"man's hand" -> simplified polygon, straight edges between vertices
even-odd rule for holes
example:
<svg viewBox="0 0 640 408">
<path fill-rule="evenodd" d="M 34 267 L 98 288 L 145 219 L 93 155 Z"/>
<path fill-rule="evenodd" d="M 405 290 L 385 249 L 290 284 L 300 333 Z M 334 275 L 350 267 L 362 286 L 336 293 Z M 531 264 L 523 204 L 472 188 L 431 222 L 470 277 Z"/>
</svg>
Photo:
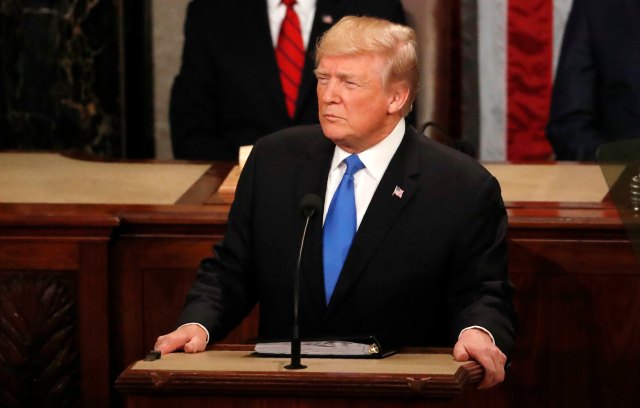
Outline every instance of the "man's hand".
<svg viewBox="0 0 640 408">
<path fill-rule="evenodd" d="M 180 327 L 171 333 L 158 337 L 153 350 L 158 350 L 163 354 L 167 354 L 182 348 L 187 353 L 194 353 L 204 351 L 206 344 L 207 334 L 202 328 L 195 324 L 189 324 Z"/>
<path fill-rule="evenodd" d="M 477 388 L 481 389 L 486 389 L 502 382 L 505 376 L 505 366 L 507 359 L 505 355 L 494 345 L 490 336 L 485 332 L 479 329 L 473 328 L 462 332 L 453 350 L 454 358 L 458 361 L 467 361 L 471 359 L 475 360 L 483 366 L 485 370 L 485 374 L 484 378 Z"/>
</svg>

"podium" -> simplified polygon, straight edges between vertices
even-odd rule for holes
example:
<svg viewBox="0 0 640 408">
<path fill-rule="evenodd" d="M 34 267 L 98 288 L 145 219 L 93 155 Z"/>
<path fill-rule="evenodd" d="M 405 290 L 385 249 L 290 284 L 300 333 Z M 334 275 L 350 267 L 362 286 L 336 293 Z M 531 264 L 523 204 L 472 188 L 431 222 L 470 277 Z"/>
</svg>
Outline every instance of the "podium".
<svg viewBox="0 0 640 408">
<path fill-rule="evenodd" d="M 126 396 L 127 407 L 198 406 L 235 407 L 343 407 L 364 406 L 369 407 L 416 406 L 450 406 L 449 402 L 467 390 L 474 389 L 483 377 L 484 371 L 477 362 L 456 362 L 449 350 L 431 349 L 406 350 L 382 359 L 304 358 L 305 370 L 287 370 L 283 367 L 289 363 L 289 358 L 260 357 L 253 355 L 252 346 L 215 346 L 211 350 L 196 354 L 174 353 L 153 361 L 138 361 L 128 367 L 116 380 L 116 389 Z"/>
</svg>

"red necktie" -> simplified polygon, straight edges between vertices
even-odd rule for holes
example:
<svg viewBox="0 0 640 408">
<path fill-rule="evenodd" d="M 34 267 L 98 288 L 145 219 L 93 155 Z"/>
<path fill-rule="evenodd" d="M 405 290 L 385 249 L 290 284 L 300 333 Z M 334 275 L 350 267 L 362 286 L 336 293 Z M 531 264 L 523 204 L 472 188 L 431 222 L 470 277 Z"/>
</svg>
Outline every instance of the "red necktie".
<svg viewBox="0 0 640 408">
<path fill-rule="evenodd" d="M 290 117 L 293 118 L 295 114 L 295 108 L 305 60 L 305 52 L 301 32 L 300 22 L 297 15 L 293 9 L 296 0 L 281 0 L 287 7 L 286 14 L 281 26 L 275 55 L 279 67 L 281 83 L 285 98 L 286 106 Z"/>
</svg>

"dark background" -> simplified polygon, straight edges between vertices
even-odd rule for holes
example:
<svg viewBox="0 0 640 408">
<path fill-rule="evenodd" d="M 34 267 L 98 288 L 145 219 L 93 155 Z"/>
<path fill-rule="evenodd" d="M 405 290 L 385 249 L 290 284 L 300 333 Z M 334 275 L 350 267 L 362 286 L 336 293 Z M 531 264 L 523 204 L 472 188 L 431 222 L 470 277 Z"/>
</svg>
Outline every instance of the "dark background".
<svg viewBox="0 0 640 408">
<path fill-rule="evenodd" d="M 132 1 L 116 0 L 79 1 L 63 0 L 1 0 L 0 5 L 0 150 L 47 150 L 80 152 L 111 159 L 141 159 L 154 157 L 153 90 L 151 47 L 151 6 L 149 0 Z M 452 3 L 450 54 L 451 80 L 449 103 L 449 123 L 439 124 L 454 139 L 460 138 L 460 13 L 459 0 Z"/>
</svg>

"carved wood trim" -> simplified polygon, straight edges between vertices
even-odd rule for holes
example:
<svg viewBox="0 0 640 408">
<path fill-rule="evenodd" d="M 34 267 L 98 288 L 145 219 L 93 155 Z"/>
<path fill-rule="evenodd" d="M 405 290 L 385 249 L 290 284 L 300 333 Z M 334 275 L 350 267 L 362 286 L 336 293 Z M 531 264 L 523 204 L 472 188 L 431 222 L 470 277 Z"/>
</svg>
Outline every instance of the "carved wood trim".
<svg viewBox="0 0 640 408">
<path fill-rule="evenodd" d="M 10 274 L 0 280 L 0 363 L 0 406 L 7 407 L 46 406 L 78 406 L 80 394 L 80 361 L 76 345 L 77 322 L 77 306 L 68 283 L 61 277 L 49 276 L 33 273 Z"/>
</svg>

